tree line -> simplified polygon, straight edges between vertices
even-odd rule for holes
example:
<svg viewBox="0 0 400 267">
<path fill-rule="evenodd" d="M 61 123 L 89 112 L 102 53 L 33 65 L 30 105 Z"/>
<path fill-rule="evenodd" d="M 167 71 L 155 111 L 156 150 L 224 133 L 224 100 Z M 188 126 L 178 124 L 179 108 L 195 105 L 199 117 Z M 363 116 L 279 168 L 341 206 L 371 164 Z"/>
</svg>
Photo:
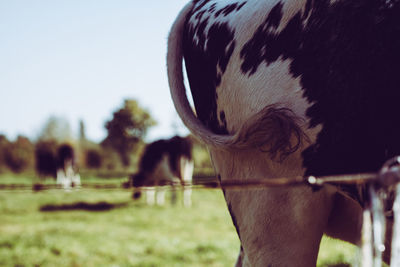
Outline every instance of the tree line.
<svg viewBox="0 0 400 267">
<path fill-rule="evenodd" d="M 147 110 L 141 107 L 135 99 L 126 99 L 121 106 L 114 111 L 111 119 L 103 124 L 108 135 L 100 142 L 93 142 L 86 137 L 85 125 L 83 121 L 79 121 L 79 131 L 77 137 L 73 135 L 68 121 L 59 117 L 50 117 L 44 125 L 37 138 L 33 140 L 21 135 L 11 142 L 5 135 L 0 133 L 0 174 L 10 172 L 18 173 L 35 172 L 41 175 L 50 176 L 54 174 L 58 147 L 67 144 L 74 148 L 77 164 L 80 170 L 92 171 L 102 171 L 102 173 L 125 173 L 135 171 L 145 144 L 145 138 L 149 128 L 157 124 Z M 195 172 L 209 173 L 212 168 L 208 153 L 205 147 L 190 136 L 193 143 L 193 153 L 195 161 Z"/>
<path fill-rule="evenodd" d="M 86 137 L 84 121 L 80 121 L 79 130 L 79 134 L 77 138 L 72 135 L 69 123 L 65 119 L 56 117 L 50 117 L 37 138 L 32 140 L 25 136 L 20 135 L 13 141 L 9 140 L 4 134 L 0 134 L 0 173 L 9 172 L 19 173 L 30 171 L 36 171 L 39 173 L 46 173 L 46 167 L 50 176 L 52 162 L 56 155 L 58 147 L 64 144 L 69 144 L 74 148 L 79 167 L 87 169 L 102 169 L 111 171 L 120 170 L 127 170 L 136 164 L 138 159 L 138 153 L 144 145 L 144 139 L 149 128 L 155 125 L 156 123 L 147 110 L 141 107 L 137 101 L 132 99 L 124 100 L 123 105 L 112 114 L 112 118 L 104 124 L 107 134 L 106 138 L 99 143 L 93 142 Z"/>
</svg>

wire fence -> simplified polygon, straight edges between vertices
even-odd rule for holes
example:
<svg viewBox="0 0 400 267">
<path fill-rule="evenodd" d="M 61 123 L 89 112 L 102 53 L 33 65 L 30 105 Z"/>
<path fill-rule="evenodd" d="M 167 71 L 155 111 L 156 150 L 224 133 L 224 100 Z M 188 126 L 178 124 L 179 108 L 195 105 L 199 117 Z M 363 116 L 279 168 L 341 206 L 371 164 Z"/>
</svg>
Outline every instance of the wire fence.
<svg viewBox="0 0 400 267">
<path fill-rule="evenodd" d="M 165 185 L 164 188 L 170 188 L 174 190 L 180 187 L 185 188 L 190 188 L 195 190 L 208 189 L 222 189 L 239 190 L 260 189 L 270 187 L 282 187 L 293 186 L 312 185 L 321 186 L 325 184 L 339 185 L 344 184 L 349 184 L 358 185 L 370 183 L 374 181 L 379 181 L 379 175 L 375 173 L 366 173 L 362 174 L 339 175 L 331 176 L 325 176 L 319 177 L 311 176 L 305 177 L 299 176 L 287 178 L 257 179 L 249 179 L 245 180 L 241 179 L 232 179 L 221 181 L 207 177 L 198 177 L 195 182 L 182 185 Z M 62 185 L 55 184 L 36 183 L 32 184 L 0 184 L 0 191 L 29 191 L 31 190 L 37 192 L 41 191 L 63 189 Z M 109 183 L 84 183 L 75 188 L 83 189 L 106 190 L 115 190 L 119 189 L 128 190 L 133 188 L 122 183 L 121 184 L 107 182 Z M 146 190 L 147 186 L 142 189 Z M 380 181 L 384 183 L 386 181 Z"/>
<path fill-rule="evenodd" d="M 387 221 L 392 219 L 393 229 L 391 251 L 391 262 L 396 264 L 394 266 L 400 266 L 400 156 L 388 160 L 378 173 L 369 173 L 342 175 L 336 175 L 319 177 L 311 176 L 304 177 L 300 176 L 285 178 L 263 179 L 232 179 L 221 181 L 204 177 L 198 177 L 192 184 L 174 185 L 162 186 L 166 189 L 177 190 L 180 186 L 184 189 L 190 188 L 195 190 L 206 189 L 214 189 L 247 190 L 280 187 L 290 187 L 307 185 L 312 186 L 322 186 L 326 184 L 337 185 L 365 185 L 368 190 L 369 196 L 363 212 L 363 227 L 362 231 L 363 239 L 361 247 L 360 266 L 367 267 L 375 267 L 382 266 L 382 256 L 385 249 L 385 234 Z M 50 190 L 66 190 L 61 185 L 55 184 L 49 184 L 35 183 L 31 185 L 27 184 L 0 184 L 0 191 L 23 191 L 32 190 L 35 192 Z M 132 190 L 128 183 L 83 183 L 76 188 L 82 189 L 103 190 Z M 389 217 L 387 215 L 388 209 L 387 202 L 391 200 L 390 210 L 393 215 Z M 142 187 L 141 190 L 152 190 L 151 187 Z"/>
<path fill-rule="evenodd" d="M 222 181 L 209 176 L 203 177 L 196 177 L 192 183 L 187 183 L 183 185 L 163 185 L 164 189 L 169 188 L 175 190 L 180 187 L 189 188 L 196 190 L 205 189 L 220 189 L 241 190 L 260 189 L 270 187 L 280 187 L 308 185 L 321 186 L 326 184 L 339 185 L 360 185 L 374 183 L 383 186 L 389 186 L 399 182 L 398 172 L 400 172 L 400 156 L 391 159 L 386 162 L 378 173 L 367 173 L 323 176 L 322 177 L 310 176 L 305 177 L 301 176 L 265 179 L 230 179 Z M 36 192 L 50 190 L 65 189 L 60 184 L 44 183 L 22 184 L 0 184 L 0 191 L 29 191 L 31 190 Z M 83 183 L 76 188 L 82 189 L 103 190 L 116 190 L 121 189 L 128 190 L 132 188 L 125 183 L 108 183 Z M 143 187 L 142 190 L 145 190 L 149 187 Z"/>
</svg>

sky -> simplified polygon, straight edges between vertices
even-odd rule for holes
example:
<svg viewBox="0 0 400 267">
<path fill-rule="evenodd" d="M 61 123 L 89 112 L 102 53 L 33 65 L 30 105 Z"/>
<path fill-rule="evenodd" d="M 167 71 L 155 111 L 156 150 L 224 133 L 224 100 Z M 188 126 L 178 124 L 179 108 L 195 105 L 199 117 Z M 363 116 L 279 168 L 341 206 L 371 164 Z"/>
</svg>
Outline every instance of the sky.
<svg viewBox="0 0 400 267">
<path fill-rule="evenodd" d="M 65 118 L 69 121 L 74 134 L 78 133 L 79 121 L 84 120 L 87 138 L 99 142 L 106 137 L 105 122 L 112 118 L 112 113 L 122 107 L 124 98 L 136 99 L 143 108 L 147 109 L 158 124 L 150 129 L 146 140 L 151 141 L 158 138 L 167 138 L 176 133 L 172 125 L 180 125 L 180 134 L 187 133 L 176 114 L 169 93 L 165 62 L 168 32 L 176 16 L 188 0 L 154 0 L 150 1 L 128 0 L 0 0 L 0 132 L 12 140 L 18 135 L 25 135 L 32 139 L 37 138 L 50 116 Z"/>
</svg>

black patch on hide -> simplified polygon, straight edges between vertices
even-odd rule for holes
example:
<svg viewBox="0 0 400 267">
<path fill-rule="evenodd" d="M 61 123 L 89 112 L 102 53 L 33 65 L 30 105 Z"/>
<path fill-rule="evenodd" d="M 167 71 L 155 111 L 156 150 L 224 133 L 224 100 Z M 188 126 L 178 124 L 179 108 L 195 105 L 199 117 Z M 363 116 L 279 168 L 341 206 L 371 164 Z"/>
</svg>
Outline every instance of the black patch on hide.
<svg viewBox="0 0 400 267">
<path fill-rule="evenodd" d="M 184 34 L 184 41 L 183 45 L 186 68 L 190 86 L 193 97 L 197 115 L 201 121 L 215 133 L 226 134 L 227 132 L 225 125 L 219 123 L 217 111 L 217 96 L 216 87 L 220 84 L 222 75 L 225 71 L 231 56 L 235 48 L 234 31 L 229 27 L 227 23 L 217 23 L 213 24 L 208 28 L 208 21 L 212 12 L 203 7 L 211 1 L 196 1 L 197 5 L 188 17 Z M 187 22 L 190 18 L 196 20 L 193 26 Z M 210 9 L 215 11 L 215 6 L 211 5 Z M 241 6 L 235 6 L 236 9 Z"/>
<path fill-rule="evenodd" d="M 400 80 L 400 1 L 373 0 L 336 1 L 332 5 L 330 0 L 308 0 L 304 9 L 293 16 L 281 32 L 276 32 L 283 14 L 283 2 L 279 3 L 272 9 L 264 22 L 242 49 L 241 54 L 243 60 L 241 68 L 246 75 L 253 75 L 260 64 L 270 64 L 280 58 L 292 60 L 290 70 L 293 77 L 300 77 L 304 95 L 312 105 L 305 114 L 311 119 L 310 128 L 320 124 L 324 127 L 317 138 L 317 142 L 306 150 L 303 155 L 307 175 L 324 175 L 378 171 L 385 160 L 400 153 L 400 129 L 399 118 Z"/>
</svg>

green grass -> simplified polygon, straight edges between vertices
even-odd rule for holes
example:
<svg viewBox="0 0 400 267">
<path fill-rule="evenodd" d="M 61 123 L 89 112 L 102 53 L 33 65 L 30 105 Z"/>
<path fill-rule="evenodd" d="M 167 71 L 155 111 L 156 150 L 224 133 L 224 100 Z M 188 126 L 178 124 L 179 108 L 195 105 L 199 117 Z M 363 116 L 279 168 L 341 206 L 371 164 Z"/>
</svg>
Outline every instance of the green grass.
<svg viewBox="0 0 400 267">
<path fill-rule="evenodd" d="M 233 266 L 239 249 L 239 241 L 229 215 L 221 192 L 217 190 L 198 190 L 193 193 L 193 207 L 185 208 L 180 204 L 173 206 L 168 204 L 164 207 L 151 207 L 144 205 L 144 201 L 134 202 L 130 200 L 131 192 L 123 190 L 82 190 L 70 192 L 51 190 L 50 191 L 34 193 L 30 191 L 0 191 L 0 266 L 173 266 Z M 338 263 L 349 263 L 353 262 L 354 247 L 339 241 L 324 239 L 320 249 L 319 266 L 343 266 Z M 95 203 L 106 202 L 117 206 L 106 211 L 64 210 L 48 212 L 39 211 L 41 207 L 52 204 L 54 208 L 67 204 L 71 205 L 78 202 Z"/>
</svg>

